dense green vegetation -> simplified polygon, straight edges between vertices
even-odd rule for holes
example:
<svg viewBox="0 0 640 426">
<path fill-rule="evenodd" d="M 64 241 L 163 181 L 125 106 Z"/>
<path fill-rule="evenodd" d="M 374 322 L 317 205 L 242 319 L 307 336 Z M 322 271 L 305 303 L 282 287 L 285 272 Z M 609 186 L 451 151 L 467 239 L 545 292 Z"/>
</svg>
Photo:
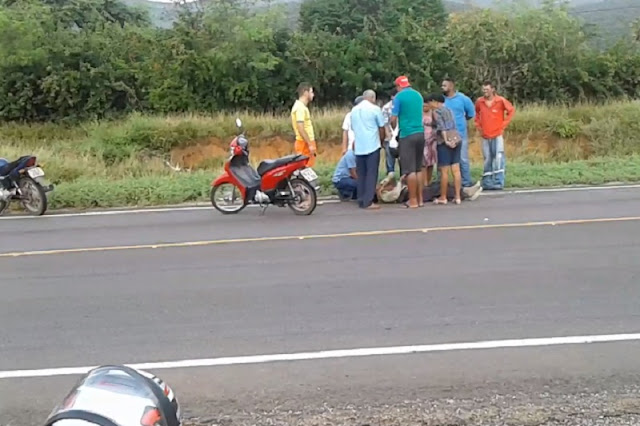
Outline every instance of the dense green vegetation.
<svg viewBox="0 0 640 426">
<path fill-rule="evenodd" d="M 491 77 L 505 95 L 517 102 L 562 102 L 639 95 L 640 53 L 631 36 L 605 51 L 593 50 L 579 20 L 549 0 L 542 9 L 498 10 L 475 10 L 448 16 L 440 0 L 308 0 L 301 6 L 299 29 L 292 31 L 279 7 L 256 8 L 238 0 L 218 0 L 207 3 L 206 8 L 191 7 L 180 9 L 174 26 L 170 29 L 153 27 L 147 15 L 115 0 L 0 0 L 0 121 L 74 121 L 107 118 L 136 111 L 148 113 L 203 112 L 236 109 L 279 111 L 289 108 L 297 82 L 308 79 L 318 87 L 317 105 L 344 104 L 365 88 L 386 90 L 397 75 L 407 73 L 422 91 L 434 90 L 445 75 L 456 76 L 462 90 L 476 94 L 481 80 Z"/>
</svg>

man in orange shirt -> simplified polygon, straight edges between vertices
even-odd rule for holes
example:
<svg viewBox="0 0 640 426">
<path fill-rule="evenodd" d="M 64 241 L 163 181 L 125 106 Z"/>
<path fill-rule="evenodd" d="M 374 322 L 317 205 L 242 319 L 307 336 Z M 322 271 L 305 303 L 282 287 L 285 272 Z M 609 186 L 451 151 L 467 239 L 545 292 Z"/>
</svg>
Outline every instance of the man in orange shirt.
<svg viewBox="0 0 640 426">
<path fill-rule="evenodd" d="M 314 91 L 312 86 L 308 83 L 302 83 L 297 87 L 298 99 L 294 104 L 291 111 L 291 119 L 293 128 L 296 138 L 294 147 L 295 153 L 308 156 L 307 167 L 313 167 L 315 164 L 317 152 L 314 130 L 308 107 L 309 103 L 314 99 Z"/>
<path fill-rule="evenodd" d="M 515 114 L 515 108 L 508 100 L 496 94 L 496 90 L 491 82 L 487 81 L 483 85 L 483 97 L 478 99 L 475 104 L 475 125 L 482 135 L 484 166 L 482 181 L 482 188 L 488 190 L 500 190 L 504 188 L 506 159 L 505 159 L 503 134 Z"/>
</svg>

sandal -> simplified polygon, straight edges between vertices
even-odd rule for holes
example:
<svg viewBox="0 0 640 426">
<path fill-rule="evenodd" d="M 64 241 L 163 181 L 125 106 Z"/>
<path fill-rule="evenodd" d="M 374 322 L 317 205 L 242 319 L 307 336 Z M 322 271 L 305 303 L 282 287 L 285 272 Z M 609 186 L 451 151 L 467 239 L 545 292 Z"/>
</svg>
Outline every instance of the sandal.
<svg viewBox="0 0 640 426">
<path fill-rule="evenodd" d="M 410 206 L 408 202 L 404 202 L 406 203 L 402 203 L 402 207 L 408 209 L 414 209 L 418 208 L 418 206 L 414 207 Z"/>
<path fill-rule="evenodd" d="M 446 205 L 448 202 L 448 200 L 440 200 L 439 198 L 435 198 L 433 202 L 434 204 L 439 205 Z"/>
<path fill-rule="evenodd" d="M 461 203 L 461 199 L 457 198 L 459 199 L 455 199 L 454 201 L 456 205 L 460 205 Z"/>
</svg>

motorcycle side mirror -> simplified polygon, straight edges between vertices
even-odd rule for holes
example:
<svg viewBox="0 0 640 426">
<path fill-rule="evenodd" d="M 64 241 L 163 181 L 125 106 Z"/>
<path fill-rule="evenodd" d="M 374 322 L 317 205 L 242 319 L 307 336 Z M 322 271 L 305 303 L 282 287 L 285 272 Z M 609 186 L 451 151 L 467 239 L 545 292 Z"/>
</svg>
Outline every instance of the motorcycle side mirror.
<svg viewBox="0 0 640 426">
<path fill-rule="evenodd" d="M 235 120 L 237 128 L 240 129 L 242 128 L 242 122 L 239 118 L 235 118 L 237 119 Z"/>
<path fill-rule="evenodd" d="M 65 398 L 53 411 L 44 426 L 64 426 L 76 424 L 78 420 L 98 426 L 120 426 L 126 424 L 152 425 L 157 426 L 180 426 L 180 408 L 175 395 L 165 382 L 152 374 L 121 365 L 108 365 L 95 368 L 78 381 Z M 127 410 L 114 409 L 114 407 L 130 406 Z M 105 398 L 109 399 L 109 404 L 105 404 Z"/>
</svg>

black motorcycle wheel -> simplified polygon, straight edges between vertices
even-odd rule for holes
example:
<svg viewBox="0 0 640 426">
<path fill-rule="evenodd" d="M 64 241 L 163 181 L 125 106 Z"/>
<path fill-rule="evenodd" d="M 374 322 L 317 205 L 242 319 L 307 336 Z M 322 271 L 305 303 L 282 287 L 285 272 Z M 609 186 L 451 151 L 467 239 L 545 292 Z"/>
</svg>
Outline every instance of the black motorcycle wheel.
<svg viewBox="0 0 640 426">
<path fill-rule="evenodd" d="M 289 202 L 289 206 L 296 215 L 311 215 L 317 206 L 317 195 L 315 189 L 305 180 L 296 178 L 290 181 L 291 187 L 293 190 L 293 194 L 294 200 Z"/>
<path fill-rule="evenodd" d="M 239 190 L 234 184 L 225 183 L 213 187 L 210 196 L 213 207 L 217 210 L 223 214 L 236 214 L 243 210 L 247 205 L 247 201 L 241 198 L 241 194 Z M 223 192 L 225 187 L 230 186 L 232 191 L 231 202 L 237 201 L 235 197 L 236 191 L 238 196 L 237 200 L 240 202 L 236 207 L 229 207 L 220 203 L 218 199 L 220 197 L 220 193 Z M 227 201 L 223 194 L 221 201 Z"/>
<path fill-rule="evenodd" d="M 1 217 L 7 208 L 9 203 L 8 201 L 7 201 L 0 201 L 0 215 Z"/>
<path fill-rule="evenodd" d="M 41 216 L 47 211 L 48 201 L 44 189 L 36 181 L 29 177 L 22 177 L 18 183 L 21 193 L 21 202 L 24 208 L 33 216 Z"/>
</svg>

